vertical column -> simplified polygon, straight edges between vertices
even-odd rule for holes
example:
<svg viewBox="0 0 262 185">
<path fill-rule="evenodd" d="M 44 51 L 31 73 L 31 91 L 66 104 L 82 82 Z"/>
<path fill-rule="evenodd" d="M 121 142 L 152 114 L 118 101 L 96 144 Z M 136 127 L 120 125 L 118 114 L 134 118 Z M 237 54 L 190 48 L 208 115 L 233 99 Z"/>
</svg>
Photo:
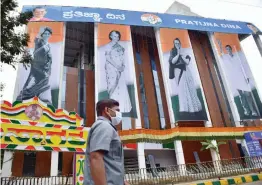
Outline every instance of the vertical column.
<svg viewBox="0 0 262 185">
<path fill-rule="evenodd" d="M 220 156 L 215 150 L 211 149 L 211 153 L 212 159 L 213 161 L 217 161 L 220 160 Z M 217 141 L 216 140 L 212 140 L 211 143 L 215 146 L 217 146 Z"/>
<path fill-rule="evenodd" d="M 144 147 L 144 143 L 137 143 L 137 149 L 138 163 L 141 174 L 143 178 L 146 178 L 146 167 L 145 156 Z"/>
<path fill-rule="evenodd" d="M 175 148 L 177 163 L 179 165 L 181 165 L 185 164 L 184 153 L 183 154 L 183 149 L 181 140 L 175 140 L 175 142 L 174 140 Z"/>
<path fill-rule="evenodd" d="M 50 176 L 57 176 L 58 174 L 58 162 L 59 152 L 55 151 L 52 151 L 51 156 L 51 165 Z"/>
<path fill-rule="evenodd" d="M 86 59 L 87 60 L 86 56 L 85 52 L 86 54 L 86 46 L 84 43 L 83 48 L 81 51 L 81 62 L 82 66 L 81 68 L 83 72 L 83 91 L 82 89 L 83 93 L 83 100 L 82 104 L 83 108 L 83 115 L 81 115 L 83 119 L 84 118 L 83 124 L 86 126 L 87 122 L 86 124 L 86 100 L 87 102 L 86 94 L 87 96 L 86 91 L 86 73 L 85 64 L 87 63 Z"/>
<path fill-rule="evenodd" d="M 210 149 L 211 155 L 215 170 L 217 173 L 221 173 L 220 172 L 222 169 L 219 152 L 218 154 L 214 149 Z M 211 143 L 215 146 L 217 146 L 217 142 L 216 140 L 212 140 Z"/>
<path fill-rule="evenodd" d="M 237 109 L 236 105 L 234 101 L 234 98 L 232 94 L 229 86 L 229 82 L 227 78 L 226 77 L 225 71 L 224 71 L 222 66 L 221 63 L 222 62 L 218 54 L 219 52 L 215 44 L 214 34 L 210 32 L 209 31 L 208 35 L 211 45 L 212 48 L 214 52 L 213 51 L 216 61 L 217 61 L 217 65 L 219 69 L 221 76 L 225 89 L 226 95 L 228 98 L 229 104 L 232 111 L 233 120 L 234 120 L 236 127 L 243 127 L 243 125 L 240 125 L 239 119 L 240 121 L 240 116 Z M 244 140 L 242 140 L 241 143 L 246 141 Z M 231 144 L 230 147 L 232 146 Z"/>
<path fill-rule="evenodd" d="M 218 173 L 219 172 L 221 168 L 220 165 L 220 154 L 215 151 L 216 150 L 210 149 L 210 151 L 213 163 L 214 163 L 215 169 Z M 204 99 L 204 102 L 206 107 L 208 119 L 208 121 L 205 121 L 205 127 L 213 127 L 212 121 L 210 115 L 207 105 L 206 99 Z M 215 140 L 210 141 L 216 146 L 217 146 L 217 141 Z M 201 89 L 202 87 L 203 88 L 202 86 L 202 81 L 201 83 Z M 203 89 L 202 88 L 202 92 L 204 93 Z"/>
<path fill-rule="evenodd" d="M 86 101 L 86 96 L 85 98 L 86 93 L 85 92 L 86 88 L 85 71 L 84 67 L 85 61 L 85 44 L 83 44 L 80 48 L 80 52 L 78 58 L 78 106 L 79 114 L 84 120 L 84 126 L 85 124 L 86 116 L 85 112 L 86 106 L 85 107 Z"/>
<path fill-rule="evenodd" d="M 206 121 L 205 122 L 205 127 L 212 127 L 213 125 L 212 123 L 210 114 L 208 106 L 207 101 L 205 94 L 205 92 L 203 88 L 203 84 L 201 78 L 200 79 L 199 65 L 197 64 L 196 66 L 198 73 L 197 71 L 197 76 L 200 83 L 200 85 L 201 91 L 203 95 L 203 99 L 205 108 L 207 115 L 208 120 Z M 205 63 L 207 64 L 208 62 L 206 56 L 204 56 Z M 202 51 L 205 52 L 203 46 L 200 47 L 202 47 Z M 211 152 L 211 157 L 212 155 L 212 150 Z M 214 160 L 212 156 L 213 162 Z M 191 46 L 192 48 L 192 43 Z M 197 62 L 197 60 L 195 61 Z"/>
<path fill-rule="evenodd" d="M 12 165 L 14 152 L 12 151 L 5 150 L 4 153 L 3 164 L 1 173 L 1 177 L 10 177 L 12 174 Z"/>
<path fill-rule="evenodd" d="M 166 94 L 167 100 L 168 109 L 170 117 L 171 128 L 174 128 L 175 126 L 175 119 L 172 108 L 172 103 L 170 98 L 170 94 L 168 86 L 168 79 L 163 76 L 163 81 Z M 177 164 L 180 165 L 184 166 L 185 162 L 183 149 L 181 140 L 176 140 L 174 141 L 176 156 Z M 159 56 L 161 66 L 161 70 L 163 75 L 166 74 L 163 67 L 165 65 L 164 60 L 161 49 L 161 44 L 160 37 L 159 28 L 155 28 L 155 33 L 157 45 Z M 182 173 L 185 169 L 184 167 L 180 169 Z"/>
<path fill-rule="evenodd" d="M 67 78 L 66 80 L 67 76 L 67 67 L 63 67 L 63 72 L 62 83 L 62 87 L 61 92 L 62 90 L 61 95 L 61 108 L 64 109 L 65 109 L 66 99 L 66 84 Z"/>
<path fill-rule="evenodd" d="M 50 175 L 53 176 L 57 176 L 58 174 L 58 164 L 59 158 L 58 160 L 59 154 L 59 152 L 55 151 L 52 151 L 51 156 L 51 166 Z M 62 106 L 62 102 L 63 90 L 62 92 L 63 84 L 64 62 L 61 62 L 60 71 L 60 78 L 59 91 L 58 104 L 58 108 L 61 108 Z M 61 53 L 61 60 L 64 61 L 64 53 L 65 45 L 66 29 L 66 23 L 64 23 L 64 30 L 63 47 L 62 45 L 63 51 Z"/>
<path fill-rule="evenodd" d="M 229 83 L 226 77 L 225 71 L 224 71 L 222 66 L 221 65 L 221 60 L 219 56 L 218 55 L 219 52 L 216 46 L 215 45 L 214 37 L 213 33 L 209 32 L 208 35 L 212 48 L 213 49 L 215 58 L 217 62 L 217 65 L 221 74 L 222 81 L 224 82 L 226 94 L 228 98 L 231 110 L 232 110 L 233 118 L 235 121 L 235 125 L 238 127 L 242 127 L 239 122 L 236 122 L 236 120 L 240 120 L 240 117 L 238 113 L 237 108 L 234 102 L 234 98 L 230 91 Z"/>
<path fill-rule="evenodd" d="M 97 39 L 98 41 L 98 25 L 96 22 L 94 25 L 94 64 L 95 80 L 95 96 L 94 101 L 95 99 L 95 105 L 97 101 L 98 103 L 98 97 L 99 89 L 98 91 L 99 83 L 99 62 L 96 62 L 98 58 L 98 49 L 97 47 L 98 43 Z M 97 116 L 95 113 L 95 118 L 96 120 Z"/>
<path fill-rule="evenodd" d="M 213 165 L 217 166 L 216 165 L 217 162 L 215 162 L 220 160 L 220 154 L 218 153 L 214 150 L 210 149 L 210 153 L 211 153 L 212 160 L 215 164 Z M 208 117 L 210 121 L 206 121 L 205 123 L 205 127 L 212 127 L 212 124 L 211 119 L 208 112 Z M 215 140 L 210 141 L 216 146 L 217 146 L 217 141 Z"/>
<path fill-rule="evenodd" d="M 205 122 L 205 127 L 212 127 L 213 124 L 212 123 L 210 114 L 206 98 L 204 89 L 203 88 L 203 84 L 201 80 L 199 72 L 199 68 L 197 64 L 196 63 L 196 68 L 198 72 L 197 72 L 196 76 L 197 76 L 199 83 L 200 81 L 200 86 L 201 92 L 203 95 L 203 100 L 205 108 L 207 115 L 208 120 L 206 121 Z M 191 42 L 190 44 L 191 48 L 193 49 Z M 206 59 L 205 57 L 205 62 L 207 63 Z M 196 61 L 197 63 L 197 60 Z"/>
<path fill-rule="evenodd" d="M 254 38 L 256 44 L 262 58 L 262 42 L 258 34 L 253 34 L 253 38 Z"/>
<path fill-rule="evenodd" d="M 144 148 L 144 143 L 137 143 L 137 151 L 138 161 L 139 169 L 144 169 L 146 168 L 146 162 Z M 135 93 L 135 103 L 137 107 L 137 113 L 136 126 L 135 124 L 136 129 L 141 129 L 142 127 L 140 111 L 140 106 L 139 102 L 138 93 L 137 85 L 134 85 Z M 135 61 L 132 62 L 134 62 L 132 66 L 132 70 L 134 73 L 134 83 L 138 82 L 137 81 L 135 73 Z M 130 34 L 130 41 L 132 41 L 132 38 L 131 33 Z M 134 48 L 132 44 L 132 42 L 131 43 L 131 48 Z M 146 171 L 145 169 L 145 173 L 144 175 L 146 175 Z M 143 176 L 145 177 L 147 176 Z"/>
</svg>

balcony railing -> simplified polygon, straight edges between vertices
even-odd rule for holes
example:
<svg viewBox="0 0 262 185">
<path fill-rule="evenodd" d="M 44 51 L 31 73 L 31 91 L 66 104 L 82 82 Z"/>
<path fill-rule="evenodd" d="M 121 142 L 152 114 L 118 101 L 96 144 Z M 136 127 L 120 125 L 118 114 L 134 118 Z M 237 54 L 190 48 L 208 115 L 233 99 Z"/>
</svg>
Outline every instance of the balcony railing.
<svg viewBox="0 0 262 185">
<path fill-rule="evenodd" d="M 249 157 L 232 159 L 216 161 L 205 162 L 189 164 L 155 168 L 137 169 L 126 169 L 125 179 L 132 185 L 155 185 L 174 184 L 184 182 L 188 182 L 207 179 L 212 179 L 216 178 L 219 179 L 225 177 L 238 175 L 262 171 L 262 156 L 258 157 Z M 58 176 L 56 177 L 5 177 L 1 178 L 1 184 L 4 185 L 69 185 L 73 185 L 73 180 L 72 176 Z"/>
</svg>

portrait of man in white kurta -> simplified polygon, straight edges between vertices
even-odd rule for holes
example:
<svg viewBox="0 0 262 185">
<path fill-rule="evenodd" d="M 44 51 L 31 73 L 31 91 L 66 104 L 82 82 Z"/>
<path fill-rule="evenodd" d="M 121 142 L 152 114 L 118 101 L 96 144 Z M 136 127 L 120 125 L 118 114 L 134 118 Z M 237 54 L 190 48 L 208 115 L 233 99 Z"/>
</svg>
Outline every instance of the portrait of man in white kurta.
<svg viewBox="0 0 262 185">
<path fill-rule="evenodd" d="M 218 39 L 217 41 L 219 48 L 222 65 L 224 72 L 226 80 L 229 84 L 230 90 L 234 97 L 234 100 L 239 110 L 240 118 L 243 119 L 247 118 L 258 117 L 259 114 L 255 100 L 252 93 L 252 86 L 254 86 L 253 81 L 252 75 L 243 52 L 239 49 L 237 49 L 237 46 L 232 44 L 223 44 L 221 40 Z"/>
</svg>

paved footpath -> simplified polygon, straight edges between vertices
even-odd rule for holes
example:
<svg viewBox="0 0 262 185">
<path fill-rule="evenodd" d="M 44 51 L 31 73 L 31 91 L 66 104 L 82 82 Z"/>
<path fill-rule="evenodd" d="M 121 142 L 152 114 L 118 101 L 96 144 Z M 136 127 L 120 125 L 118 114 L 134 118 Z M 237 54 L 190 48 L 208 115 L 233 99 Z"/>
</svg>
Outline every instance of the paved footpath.
<svg viewBox="0 0 262 185">
<path fill-rule="evenodd" d="M 187 185 L 232 185 L 239 184 L 248 185 L 246 184 L 253 185 L 262 185 L 262 174 L 248 174 L 246 175 L 235 176 L 233 177 L 223 178 L 220 180 L 216 179 L 204 180 L 195 182 L 187 183 Z M 184 185 L 186 185 L 185 182 Z"/>
<path fill-rule="evenodd" d="M 262 185 L 262 181 L 256 181 L 258 182 L 245 183 L 242 185 Z"/>
<path fill-rule="evenodd" d="M 262 185 L 262 173 L 260 174 L 255 173 L 251 173 L 251 174 L 242 175 L 229 177 L 221 178 L 221 180 L 218 180 L 218 178 L 212 179 L 202 180 L 191 182 L 185 182 L 177 184 L 172 184 L 175 185 L 233 185 L 237 184 L 248 185 Z M 170 185 L 172 185 L 171 183 Z"/>
</svg>

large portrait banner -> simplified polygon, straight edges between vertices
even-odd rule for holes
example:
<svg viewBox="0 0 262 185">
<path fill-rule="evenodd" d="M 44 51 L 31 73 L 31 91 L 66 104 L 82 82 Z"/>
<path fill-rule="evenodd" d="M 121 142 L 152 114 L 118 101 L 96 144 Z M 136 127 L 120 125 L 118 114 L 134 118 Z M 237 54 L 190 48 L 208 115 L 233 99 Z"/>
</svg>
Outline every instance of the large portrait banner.
<svg viewBox="0 0 262 185">
<path fill-rule="evenodd" d="M 164 28 L 160 28 L 160 43 L 158 43 L 160 54 L 163 58 L 162 67 L 164 71 L 164 78 L 168 79 L 167 82 L 168 89 L 170 96 L 172 107 L 173 113 L 176 121 L 191 121 L 208 120 L 205 108 L 203 96 L 201 88 L 201 84 L 198 72 L 194 55 L 187 30 L 183 30 Z"/>
<path fill-rule="evenodd" d="M 107 98 L 114 99 L 118 101 L 120 105 L 120 110 L 124 117 L 137 118 L 137 114 L 135 96 L 135 76 L 134 61 L 132 45 L 130 27 L 123 25 L 119 25 L 97 24 L 97 37 L 96 35 L 97 42 L 97 57 L 95 62 L 95 66 L 97 71 L 96 79 L 96 83 L 98 91 L 98 100 L 107 99 Z"/>
<path fill-rule="evenodd" d="M 36 96 L 41 100 L 46 103 L 52 105 L 57 108 L 58 104 L 59 87 L 60 81 L 61 63 L 63 62 L 64 46 L 64 23 L 58 22 L 30 22 L 27 27 L 30 38 L 28 45 L 28 50 L 32 57 L 32 61 L 28 68 L 23 65 L 24 64 L 19 64 L 17 76 L 16 86 L 15 93 L 15 99 L 20 101 L 30 99 Z"/>
<path fill-rule="evenodd" d="M 220 64 L 230 91 L 234 98 L 234 102 L 236 106 L 241 120 L 250 119 L 256 119 L 261 117 L 262 111 L 262 106 L 253 76 L 244 53 L 241 48 L 240 42 L 237 34 L 214 33 L 215 46 L 217 49 L 218 55 L 220 59 Z"/>
</svg>

